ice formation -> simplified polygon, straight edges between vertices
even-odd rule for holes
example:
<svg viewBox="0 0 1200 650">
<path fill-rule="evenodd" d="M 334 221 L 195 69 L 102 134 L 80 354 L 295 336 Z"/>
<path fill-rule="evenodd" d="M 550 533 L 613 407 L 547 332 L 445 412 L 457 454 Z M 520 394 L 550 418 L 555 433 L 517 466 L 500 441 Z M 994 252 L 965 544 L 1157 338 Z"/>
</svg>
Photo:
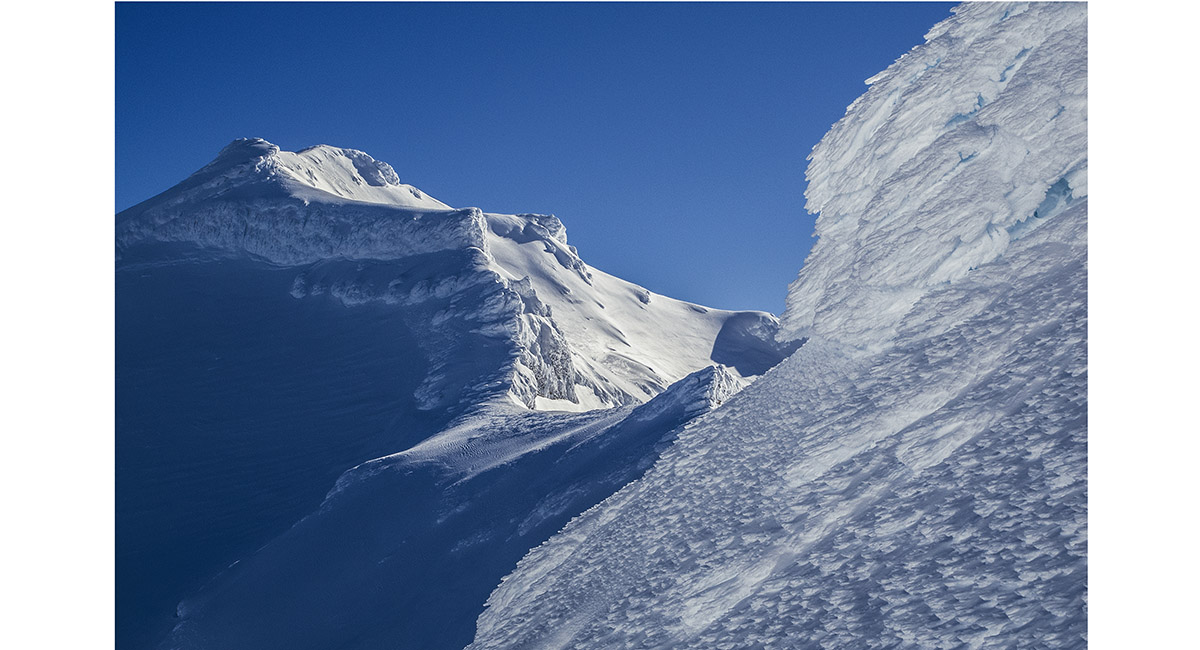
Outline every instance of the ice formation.
<svg viewBox="0 0 1200 650">
<path fill-rule="evenodd" d="M 812 152 L 808 207 L 819 211 L 818 243 L 790 291 L 781 337 L 808 341 L 794 354 L 717 410 L 693 422 L 643 477 L 585 513 L 527 556 L 490 596 L 471 648 L 1083 648 L 1087 645 L 1086 486 L 1087 279 L 1086 6 L 1082 4 L 969 4 L 928 32 L 927 40 L 879 75 Z"/>
</svg>

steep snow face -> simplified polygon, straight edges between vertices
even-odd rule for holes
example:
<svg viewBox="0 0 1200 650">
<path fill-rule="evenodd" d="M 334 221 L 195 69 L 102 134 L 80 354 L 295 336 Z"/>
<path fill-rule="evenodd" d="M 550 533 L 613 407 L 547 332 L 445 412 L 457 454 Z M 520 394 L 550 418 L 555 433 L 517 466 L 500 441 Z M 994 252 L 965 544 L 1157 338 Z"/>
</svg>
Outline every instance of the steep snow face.
<svg viewBox="0 0 1200 650">
<path fill-rule="evenodd" d="M 567 242 L 564 226 L 554 215 L 489 215 L 476 208 L 455 210 L 402 183 L 392 168 L 359 151 L 320 146 L 291 154 L 259 138 L 230 143 L 214 161 L 171 190 L 118 215 L 118 258 L 129 264 L 249 256 L 270 266 L 297 269 L 292 295 L 299 299 L 331 294 L 348 306 L 378 303 L 398 307 L 422 341 L 431 365 L 416 394 L 425 410 L 476 404 L 504 396 L 530 408 L 580 410 L 643 402 L 686 375 L 713 362 L 717 338 L 750 338 L 747 354 L 765 356 L 767 363 L 742 361 L 742 353 L 719 347 L 720 361 L 753 376 L 782 359 L 791 349 L 774 343 L 777 320 L 767 313 L 715 310 L 667 298 L 588 267 Z M 486 359 L 486 368 L 465 359 Z"/>
<path fill-rule="evenodd" d="M 847 113 L 813 149 L 808 170 L 808 210 L 821 213 L 815 230 L 819 238 L 789 293 L 782 334 L 786 339 L 819 336 L 861 347 L 876 347 L 886 341 L 917 299 L 943 284 L 960 280 L 975 268 L 1001 256 L 1014 241 L 1087 195 L 1086 11 L 1083 5 L 1053 8 L 1034 4 L 967 3 L 928 33 L 929 40 L 868 81 L 872 87 L 849 107 Z"/>
<path fill-rule="evenodd" d="M 646 404 L 580 413 L 537 413 L 508 404 L 476 413 L 410 450 L 361 464 L 341 477 L 321 507 L 282 535 L 215 578 L 179 607 L 175 628 L 160 647 L 176 649 L 245 648 L 327 649 L 331 647 L 457 649 L 470 642 L 474 621 L 491 589 L 529 548 L 545 540 L 570 519 L 642 474 L 688 422 L 728 400 L 744 383 L 726 369 L 711 366 L 687 376 Z"/>
<path fill-rule="evenodd" d="M 646 475 L 579 517 L 521 561 L 490 596 L 471 648 L 1086 648 L 1086 335 L 1086 6 L 1079 4 L 967 4 L 929 33 L 928 40 L 883 73 L 813 153 L 811 195 L 821 237 L 792 292 L 782 338 L 807 337 L 806 345 L 717 410 L 693 422 Z"/>
</svg>

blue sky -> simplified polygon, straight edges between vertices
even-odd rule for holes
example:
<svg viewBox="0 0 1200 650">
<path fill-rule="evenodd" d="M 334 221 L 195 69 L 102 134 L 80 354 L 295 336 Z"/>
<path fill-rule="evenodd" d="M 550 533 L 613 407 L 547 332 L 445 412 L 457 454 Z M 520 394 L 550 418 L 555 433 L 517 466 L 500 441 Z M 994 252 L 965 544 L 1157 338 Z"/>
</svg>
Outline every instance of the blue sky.
<svg viewBox="0 0 1200 650">
<path fill-rule="evenodd" d="M 862 82 L 917 44 L 931 25 L 948 16 L 952 3 L 799 3 L 665 4 L 117 3 L 116 8 L 116 209 L 121 210 L 170 187 L 207 162 L 234 137 L 263 137 L 290 151 L 320 143 L 360 149 L 393 165 L 403 180 L 456 207 L 476 206 L 491 212 L 557 213 L 585 262 L 663 294 L 721 308 L 781 311 L 786 290 L 812 245 L 813 218 L 803 209 L 804 173 L 808 151 L 866 88 Z"/>
</svg>

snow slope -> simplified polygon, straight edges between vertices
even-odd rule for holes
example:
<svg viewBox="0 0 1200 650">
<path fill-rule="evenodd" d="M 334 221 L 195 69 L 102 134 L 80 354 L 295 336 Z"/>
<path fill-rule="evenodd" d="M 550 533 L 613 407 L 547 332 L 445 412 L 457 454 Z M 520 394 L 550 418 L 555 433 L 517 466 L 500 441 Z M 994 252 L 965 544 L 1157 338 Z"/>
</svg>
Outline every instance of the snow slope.
<svg viewBox="0 0 1200 650">
<path fill-rule="evenodd" d="M 1086 648 L 1087 212 L 1086 85 L 1086 6 L 1081 4 L 977 4 L 962 5 L 918 46 L 882 73 L 813 151 L 809 171 L 809 208 L 819 209 L 818 242 L 790 293 L 782 337 L 808 339 L 797 352 L 716 411 L 693 422 L 646 475 L 584 514 L 526 557 L 489 597 L 472 648 Z"/>
<path fill-rule="evenodd" d="M 408 451 L 366 463 L 344 474 L 320 508 L 254 554 L 220 575 L 179 606 L 179 621 L 162 648 L 461 648 L 470 641 L 474 624 L 488 593 L 527 550 L 548 538 L 572 517 L 587 509 L 644 472 L 687 422 L 727 400 L 743 383 L 727 370 L 711 366 L 686 377 L 646 404 L 580 413 L 540 413 L 509 405 L 474 415 Z"/>
<path fill-rule="evenodd" d="M 231 143 L 210 163 L 174 188 L 117 215 L 118 639 L 120 647 L 151 648 L 181 623 L 167 645 L 221 636 L 219 647 L 267 647 L 265 640 L 223 605 L 236 594 L 252 594 L 259 629 L 305 630 L 308 641 L 349 634 L 362 646 L 424 634 L 421 647 L 462 647 L 487 593 L 524 552 L 648 467 L 670 432 L 784 358 L 797 344 L 777 344 L 778 319 L 767 313 L 722 311 L 666 298 L 585 265 L 556 216 L 487 214 L 475 208 L 454 209 L 401 182 L 392 168 L 359 151 L 321 146 L 290 154 L 259 138 Z M 417 597 L 416 589 L 378 580 L 457 560 L 447 529 L 499 537 L 474 575 L 451 581 L 443 571 L 416 580 L 424 597 L 455 613 L 444 639 L 408 618 L 365 617 Z M 427 517 L 436 491 L 461 479 L 455 498 L 467 503 L 472 487 L 500 481 L 511 487 L 479 497 L 492 508 L 449 529 Z M 352 575 L 374 584 L 374 607 L 320 616 L 304 602 L 322 602 Z M 312 567 L 311 579 L 294 594 L 280 594 L 269 582 L 298 567 Z M 336 540 L 344 525 L 383 535 L 351 554 Z M 331 570 L 386 558 L 400 574 L 336 573 Z M 427 549 L 420 557 L 380 551 L 397 542 Z M 322 500 L 338 479 L 360 497 Z M 496 478 L 532 462 L 539 470 L 525 480 Z M 302 647 L 305 638 L 280 634 L 291 642 L 276 647 Z M 183 622 L 172 616 L 183 599 L 189 600 Z M 421 479 L 402 478 L 418 466 Z"/>
</svg>

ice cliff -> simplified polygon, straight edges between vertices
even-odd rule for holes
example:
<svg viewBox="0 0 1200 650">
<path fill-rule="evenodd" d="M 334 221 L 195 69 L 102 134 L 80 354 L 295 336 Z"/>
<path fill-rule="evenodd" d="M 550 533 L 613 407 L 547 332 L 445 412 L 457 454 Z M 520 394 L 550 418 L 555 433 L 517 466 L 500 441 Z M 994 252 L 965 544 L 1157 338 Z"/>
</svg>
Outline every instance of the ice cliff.
<svg viewBox="0 0 1200 650">
<path fill-rule="evenodd" d="M 807 341 L 797 352 L 717 410 L 693 422 L 644 476 L 582 515 L 524 558 L 491 595 L 470 648 L 1085 648 L 1087 644 L 1087 290 L 1087 10 L 1085 4 L 973 4 L 961 5 L 916 47 L 879 75 L 813 151 L 809 168 L 809 209 L 819 211 L 818 241 L 790 292 L 780 338 Z"/>
</svg>

